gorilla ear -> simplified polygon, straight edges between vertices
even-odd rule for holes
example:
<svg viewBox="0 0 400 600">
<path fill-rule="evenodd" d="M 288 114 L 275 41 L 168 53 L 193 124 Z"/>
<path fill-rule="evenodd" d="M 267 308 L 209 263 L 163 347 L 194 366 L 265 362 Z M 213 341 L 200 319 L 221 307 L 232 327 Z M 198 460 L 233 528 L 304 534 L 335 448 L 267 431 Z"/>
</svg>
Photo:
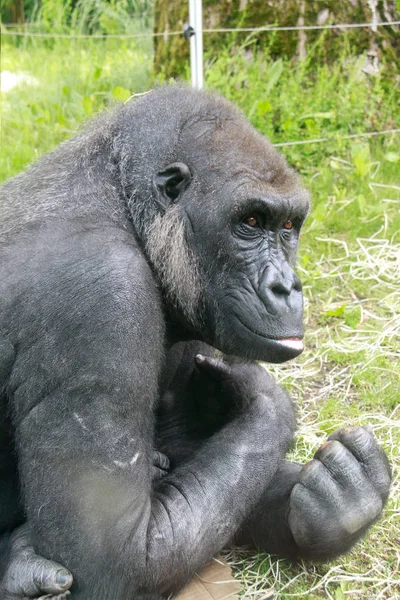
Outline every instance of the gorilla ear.
<svg viewBox="0 0 400 600">
<path fill-rule="evenodd" d="M 171 164 L 155 175 L 154 182 L 156 187 L 160 194 L 159 201 L 163 208 L 167 208 L 168 205 L 176 201 L 183 192 L 189 185 L 191 180 L 191 174 L 189 168 L 183 163 L 177 162 Z"/>
</svg>

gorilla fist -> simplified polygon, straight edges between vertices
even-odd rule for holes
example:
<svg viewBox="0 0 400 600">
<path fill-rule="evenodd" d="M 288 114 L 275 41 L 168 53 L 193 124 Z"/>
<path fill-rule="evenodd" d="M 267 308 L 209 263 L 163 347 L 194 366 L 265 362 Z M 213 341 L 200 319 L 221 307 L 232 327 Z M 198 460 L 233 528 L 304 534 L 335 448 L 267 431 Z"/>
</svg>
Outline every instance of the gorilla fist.
<svg viewBox="0 0 400 600">
<path fill-rule="evenodd" d="M 388 496 L 391 478 L 391 471 L 385 454 L 372 435 L 366 429 L 359 427 L 346 427 L 333 433 L 315 454 L 314 459 L 302 467 L 299 481 L 293 488 L 290 499 L 289 524 L 296 543 L 299 548 L 301 556 L 322 559 L 333 557 L 349 549 L 379 517 Z"/>
</svg>

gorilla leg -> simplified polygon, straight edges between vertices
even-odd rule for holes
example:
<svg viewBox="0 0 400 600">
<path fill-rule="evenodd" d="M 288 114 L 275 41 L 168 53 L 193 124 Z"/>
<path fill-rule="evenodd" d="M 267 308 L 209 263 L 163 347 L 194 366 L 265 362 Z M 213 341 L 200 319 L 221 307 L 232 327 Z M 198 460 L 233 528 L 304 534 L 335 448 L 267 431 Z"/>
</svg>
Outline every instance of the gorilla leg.
<svg viewBox="0 0 400 600">
<path fill-rule="evenodd" d="M 37 598 L 45 594 L 52 594 L 59 600 L 63 600 L 67 597 L 65 594 L 72 583 L 72 575 L 59 564 L 45 559 L 36 555 L 31 544 L 31 534 L 28 526 L 25 525 L 14 531 L 12 535 L 4 535 L 0 540 L 0 599 L 5 600 L 15 600 L 31 598 Z"/>
</svg>

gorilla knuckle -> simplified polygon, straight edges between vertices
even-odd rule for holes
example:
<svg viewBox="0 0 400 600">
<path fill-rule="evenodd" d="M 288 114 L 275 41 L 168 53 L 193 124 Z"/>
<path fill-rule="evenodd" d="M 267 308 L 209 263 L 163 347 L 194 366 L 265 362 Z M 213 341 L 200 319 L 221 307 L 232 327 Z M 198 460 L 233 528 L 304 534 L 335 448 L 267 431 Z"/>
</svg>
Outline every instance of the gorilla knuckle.
<svg viewBox="0 0 400 600">
<path fill-rule="evenodd" d="M 319 459 L 313 459 L 304 465 L 301 471 L 300 477 L 300 481 L 302 484 L 307 486 L 311 483 L 319 483 L 323 479 L 325 470 L 323 465 Z"/>
<path fill-rule="evenodd" d="M 336 462 L 341 463 L 345 462 L 348 457 L 348 453 L 345 447 L 341 442 L 334 440 L 329 440 L 322 445 L 317 451 L 313 457 L 317 459 L 323 463 L 329 463 Z"/>
<path fill-rule="evenodd" d="M 363 427 L 347 427 L 342 430 L 343 441 L 344 439 L 349 445 L 353 445 L 357 447 L 361 450 L 366 450 L 370 446 L 377 444 L 372 434 Z"/>
<path fill-rule="evenodd" d="M 354 452 L 363 458 L 367 458 L 369 453 L 373 452 L 377 448 L 378 444 L 372 433 L 365 428 L 357 426 L 350 426 L 339 429 L 330 436 L 329 439 L 339 441 L 346 446 L 349 450 Z"/>
</svg>

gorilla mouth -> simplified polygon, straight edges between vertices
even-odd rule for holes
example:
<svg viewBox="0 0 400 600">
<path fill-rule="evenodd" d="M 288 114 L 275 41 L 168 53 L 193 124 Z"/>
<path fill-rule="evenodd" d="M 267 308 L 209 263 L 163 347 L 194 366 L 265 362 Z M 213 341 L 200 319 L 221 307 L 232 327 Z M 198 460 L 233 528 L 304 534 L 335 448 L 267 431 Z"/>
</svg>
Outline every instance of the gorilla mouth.
<svg viewBox="0 0 400 600">
<path fill-rule="evenodd" d="M 234 315 L 237 321 L 246 329 L 251 333 L 281 347 L 294 351 L 299 354 L 304 350 L 304 345 L 301 338 L 297 336 L 295 337 L 279 338 L 275 338 L 269 337 L 251 328 L 245 323 L 242 320 L 236 313 Z"/>
</svg>

